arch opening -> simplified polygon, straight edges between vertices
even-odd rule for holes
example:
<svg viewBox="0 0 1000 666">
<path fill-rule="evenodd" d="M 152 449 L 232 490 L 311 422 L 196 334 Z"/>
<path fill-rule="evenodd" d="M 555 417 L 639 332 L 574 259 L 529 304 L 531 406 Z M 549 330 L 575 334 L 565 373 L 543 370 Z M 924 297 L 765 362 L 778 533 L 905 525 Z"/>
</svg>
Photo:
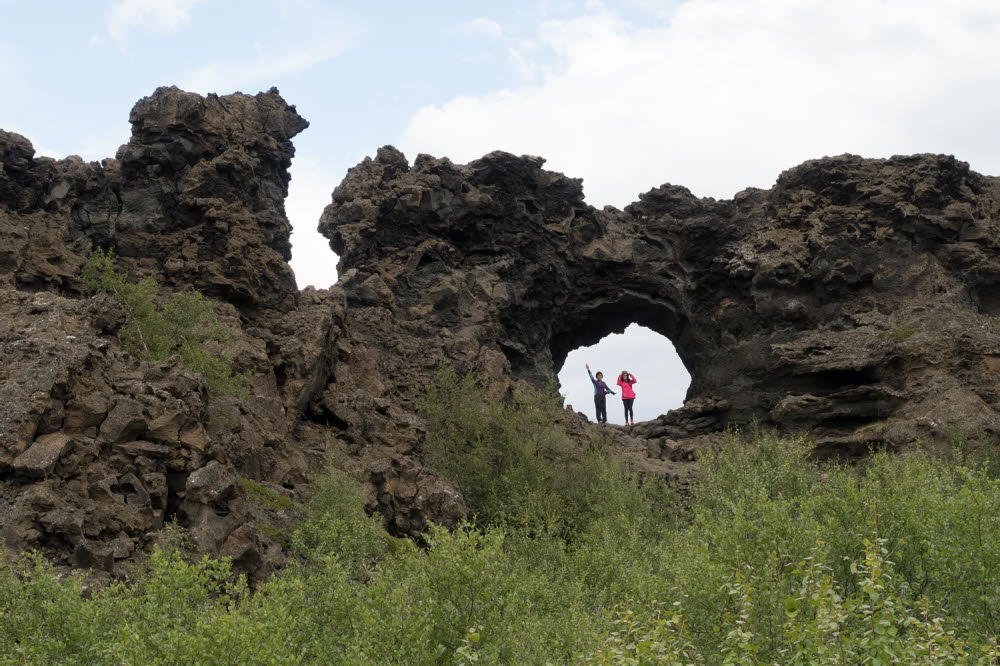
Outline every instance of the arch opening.
<svg viewBox="0 0 1000 666">
<path fill-rule="evenodd" d="M 595 417 L 592 385 L 586 373 L 585 364 L 589 364 L 594 373 L 603 372 L 605 381 L 618 395 L 607 395 L 607 414 L 609 423 L 624 424 L 624 412 L 620 390 L 615 381 L 623 369 L 633 373 L 638 380 L 634 387 L 636 397 L 633 407 L 636 422 L 651 420 L 671 410 L 682 406 L 691 383 L 691 376 L 670 339 L 651 329 L 633 322 L 621 332 L 606 335 L 594 344 L 576 347 L 567 353 L 558 372 L 560 391 L 567 405 L 572 405 L 574 410 L 585 414 L 593 421 Z"/>
</svg>

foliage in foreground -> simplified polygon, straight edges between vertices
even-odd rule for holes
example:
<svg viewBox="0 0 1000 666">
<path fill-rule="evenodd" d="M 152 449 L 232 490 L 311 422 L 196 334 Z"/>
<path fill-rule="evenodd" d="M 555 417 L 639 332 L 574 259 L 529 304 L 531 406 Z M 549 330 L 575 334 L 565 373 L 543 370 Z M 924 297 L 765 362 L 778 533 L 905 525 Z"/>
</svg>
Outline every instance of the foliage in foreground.
<svg viewBox="0 0 1000 666">
<path fill-rule="evenodd" d="M 427 445 L 446 446 L 459 461 L 478 459 L 493 475 L 472 469 L 460 481 L 478 504 L 480 520 L 452 532 L 432 528 L 426 549 L 386 537 L 377 518 L 365 516 L 357 489 L 341 472 L 325 475 L 292 540 L 299 562 L 252 593 L 221 562 L 188 560 L 177 548 L 157 550 L 141 580 L 86 595 L 79 579 L 61 578 L 39 561 L 0 570 L 0 663 L 239 663 L 454 664 L 458 663 L 725 664 L 991 664 L 1000 662 L 995 637 L 1000 631 L 1000 484 L 987 467 L 967 459 L 877 455 L 861 467 L 815 466 L 804 443 L 762 435 L 747 444 L 734 437 L 727 448 L 705 462 L 701 481 L 676 511 L 648 510 L 643 503 L 670 501 L 666 495 L 638 490 L 629 470 L 610 464 L 592 496 L 563 486 L 564 466 L 597 467 L 602 455 L 596 443 L 580 455 L 542 443 L 562 442 L 555 426 L 557 404 L 529 394 L 504 406 L 495 405 L 474 382 L 438 383 Z M 503 451 L 490 452 L 490 444 L 511 446 L 509 432 L 538 442 L 527 473 Z M 506 500 L 497 475 L 528 508 Z"/>
<path fill-rule="evenodd" d="M 217 394 L 246 394 L 249 381 L 246 375 L 235 372 L 232 359 L 222 354 L 221 350 L 231 337 L 220 323 L 210 303 L 199 291 L 188 289 L 171 293 L 159 307 L 155 299 L 160 286 L 152 277 L 146 277 L 137 282 L 130 282 L 126 275 L 114 269 L 114 252 L 96 249 L 82 268 L 81 279 L 85 290 L 90 294 L 107 293 L 119 301 L 126 311 L 127 319 L 119 338 L 128 351 L 143 359 L 158 362 L 176 355 L 185 366 L 203 376 L 210 390 Z"/>
<path fill-rule="evenodd" d="M 508 402 L 491 398 L 472 375 L 461 376 L 444 365 L 416 404 L 419 412 L 431 425 L 425 443 L 427 464 L 457 484 L 478 527 L 503 526 L 513 530 L 557 535 L 570 542 L 598 522 L 629 520 L 628 516 L 643 516 L 668 510 L 672 502 L 668 489 L 653 479 L 640 488 L 626 462 L 605 452 L 606 443 L 599 440 L 577 442 L 556 424 L 562 410 L 561 397 L 553 390 L 536 390 L 519 387 Z"/>
</svg>

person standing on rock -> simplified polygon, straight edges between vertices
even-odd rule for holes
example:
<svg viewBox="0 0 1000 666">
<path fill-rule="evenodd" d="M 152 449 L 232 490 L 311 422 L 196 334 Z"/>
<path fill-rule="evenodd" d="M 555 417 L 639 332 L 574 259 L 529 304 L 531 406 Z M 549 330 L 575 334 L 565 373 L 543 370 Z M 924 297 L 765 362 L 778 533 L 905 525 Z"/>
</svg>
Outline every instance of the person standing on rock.
<svg viewBox="0 0 1000 666">
<path fill-rule="evenodd" d="M 598 423 L 607 423 L 606 398 L 606 394 L 616 394 L 607 385 L 603 380 L 603 373 L 599 371 L 595 377 L 591 372 L 589 364 L 586 364 L 586 368 L 591 381 L 594 386 L 595 392 L 594 396 L 596 415 Z"/>
<path fill-rule="evenodd" d="M 637 382 L 637 378 L 632 374 L 627 371 L 623 370 L 618 378 L 617 383 L 621 389 L 621 393 L 625 414 L 625 421 L 626 425 L 634 425 L 634 418 L 633 405 L 635 398 L 635 394 L 632 386 Z"/>
</svg>

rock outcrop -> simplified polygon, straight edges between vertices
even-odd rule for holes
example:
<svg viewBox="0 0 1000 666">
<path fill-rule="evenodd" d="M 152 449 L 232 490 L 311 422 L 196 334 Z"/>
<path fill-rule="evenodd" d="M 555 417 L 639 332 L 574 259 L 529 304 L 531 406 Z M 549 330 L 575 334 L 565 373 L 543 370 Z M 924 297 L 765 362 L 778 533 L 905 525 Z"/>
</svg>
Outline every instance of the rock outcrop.
<svg viewBox="0 0 1000 666">
<path fill-rule="evenodd" d="M 128 271 L 137 277 L 150 275 L 173 287 L 193 286 L 250 314 L 262 308 L 294 307 L 297 291 L 290 266 L 290 225 L 283 211 L 293 150 L 291 139 L 309 125 L 274 90 L 256 95 L 202 96 L 172 88 L 159 88 L 153 96 L 138 101 L 130 116 L 132 137 L 115 158 L 88 164 L 76 157 L 58 161 L 46 158 L 33 159 L 33 148 L 23 137 L 0 131 L 0 156 L 4 165 L 0 183 L 0 203 L 7 211 L 0 219 L 0 232 L 8 242 L 0 251 L 0 283 L 31 290 L 50 288 L 73 292 L 80 263 L 90 248 L 114 246 Z"/>
<path fill-rule="evenodd" d="M 163 87 L 134 107 L 132 140 L 102 164 L 34 157 L 31 145 L 23 137 L 0 131 L 0 412 L 0 535 L 9 552 L 38 549 L 56 562 L 113 573 L 148 547 L 161 527 L 173 519 L 190 528 L 204 552 L 233 555 L 246 572 L 263 572 L 282 561 L 280 550 L 261 534 L 241 527 L 254 524 L 255 509 L 238 491 L 236 476 L 257 479 L 288 495 L 325 459 L 324 451 L 282 446 L 289 440 L 289 423 L 268 347 L 281 337 L 256 331 L 251 321 L 269 312 L 294 310 L 300 299 L 290 267 L 290 225 L 284 213 L 293 136 L 308 125 L 274 90 L 257 95 L 201 96 Z M 219 317 L 234 336 L 230 352 L 253 378 L 248 398 L 210 397 L 202 378 L 172 361 L 156 364 L 140 361 L 123 350 L 116 336 L 126 317 L 120 306 L 110 297 L 81 298 L 78 274 L 92 248 L 115 247 L 120 267 L 134 278 L 153 276 L 169 289 L 193 287 L 217 300 Z M 222 467 L 230 483 L 209 503 L 204 488 L 222 477 L 205 472 Z"/>
<path fill-rule="evenodd" d="M 810 435 L 824 455 L 860 455 L 873 446 L 944 442 L 957 436 L 994 442 L 1000 432 L 1000 246 L 1000 180 L 975 173 L 952 157 L 929 155 L 873 160 L 847 156 L 812 161 L 783 173 L 772 190 L 747 190 L 726 201 L 698 198 L 679 185 L 656 187 L 624 210 L 591 208 L 584 200 L 581 181 L 545 170 L 541 158 L 495 152 L 464 166 L 420 154 L 412 164 L 388 146 L 349 171 L 319 223 L 340 258 L 337 286 L 297 291 L 288 263 L 290 226 L 283 210 L 294 136 L 308 125 L 274 90 L 256 95 L 201 96 L 163 87 L 134 107 L 132 140 L 103 163 L 35 158 L 28 140 L 0 130 L 0 537 L 10 553 L 37 548 L 57 563 L 117 575 L 147 550 L 166 521 L 180 522 L 200 551 L 232 557 L 241 570 L 260 576 L 282 563 L 286 554 L 264 523 L 282 518 L 280 508 L 260 506 L 261 493 L 297 499 L 330 457 L 367 481 L 369 510 L 381 513 L 393 534 L 418 536 L 429 520 L 452 525 L 466 513 L 459 490 L 422 464 L 424 426 L 412 403 L 441 358 L 481 376 L 499 397 L 519 381 L 541 383 L 555 375 L 569 351 L 637 322 L 671 338 L 693 379 L 684 407 L 612 436 L 642 472 L 686 482 L 701 449 L 716 445 L 724 427 L 754 423 Z M 110 296 L 84 297 L 76 275 L 92 248 L 116 247 L 120 268 L 134 277 L 154 276 L 168 289 L 195 287 L 212 298 L 240 369 L 252 377 L 244 398 L 211 395 L 201 377 L 172 360 L 153 364 L 126 353 L 118 339 L 125 313 Z M 592 425 L 567 410 L 564 425 L 581 437 Z"/>
<path fill-rule="evenodd" d="M 569 351 L 637 322 L 671 339 L 692 377 L 685 407 L 635 429 L 639 435 L 672 441 L 751 422 L 810 433 L 825 452 L 859 454 L 872 445 L 941 441 L 955 435 L 990 438 L 1000 434 L 997 387 L 1000 341 L 996 285 L 1000 282 L 1000 180 L 977 174 L 952 157 L 929 155 L 873 160 L 847 156 L 811 161 L 782 174 L 772 190 L 747 190 L 726 201 L 697 198 L 683 187 L 668 185 L 652 190 L 623 211 L 585 205 L 580 181 L 542 169 L 542 159 L 496 152 L 463 166 L 421 155 L 411 167 L 398 151 L 387 147 L 349 172 L 323 216 L 320 227 L 341 259 L 341 286 L 348 296 L 347 327 L 380 351 L 380 375 L 418 381 L 420 369 L 438 352 L 491 379 L 501 391 L 512 378 L 540 382 L 556 373 Z"/>
</svg>

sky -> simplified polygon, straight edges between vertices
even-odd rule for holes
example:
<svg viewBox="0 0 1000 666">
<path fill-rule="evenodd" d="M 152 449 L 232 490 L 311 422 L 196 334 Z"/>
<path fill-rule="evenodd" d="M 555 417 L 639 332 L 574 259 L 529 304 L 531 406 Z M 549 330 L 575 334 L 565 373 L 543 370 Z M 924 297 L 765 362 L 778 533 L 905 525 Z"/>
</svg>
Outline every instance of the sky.
<svg viewBox="0 0 1000 666">
<path fill-rule="evenodd" d="M 411 159 L 421 152 L 465 162 L 497 149 L 546 157 L 548 168 L 581 178 L 590 204 L 622 207 L 652 187 L 668 182 L 685 185 L 697 195 L 726 199 L 746 187 L 770 187 L 782 170 L 816 157 L 846 153 L 877 157 L 923 152 L 954 154 L 982 173 L 1000 175 L 1000 1 L 983 0 L 551 0 L 491 2 L 464 0 L 325 2 L 313 0 L 0 0 L 0 127 L 28 136 L 40 154 L 62 157 L 72 153 L 94 161 L 112 155 L 129 136 L 128 113 L 135 101 L 164 84 L 202 93 L 256 92 L 276 86 L 312 125 L 297 137 L 287 209 L 293 228 L 293 264 L 300 285 L 326 287 L 336 281 L 336 257 L 315 230 L 320 213 L 347 169 L 384 144 L 395 144 Z M 621 367 L 625 350 L 642 350 L 631 367 L 643 381 L 635 409 L 662 411 L 679 405 L 687 382 L 666 339 L 634 329 L 587 352 L 592 366 Z M 569 403 L 588 404 L 589 382 L 580 382 L 573 354 L 560 375 Z"/>
</svg>

